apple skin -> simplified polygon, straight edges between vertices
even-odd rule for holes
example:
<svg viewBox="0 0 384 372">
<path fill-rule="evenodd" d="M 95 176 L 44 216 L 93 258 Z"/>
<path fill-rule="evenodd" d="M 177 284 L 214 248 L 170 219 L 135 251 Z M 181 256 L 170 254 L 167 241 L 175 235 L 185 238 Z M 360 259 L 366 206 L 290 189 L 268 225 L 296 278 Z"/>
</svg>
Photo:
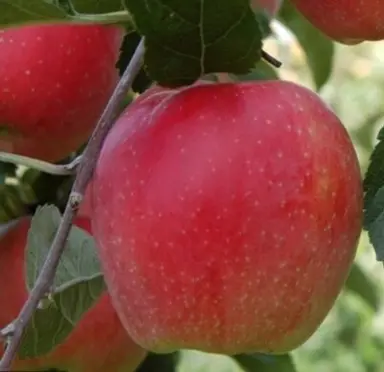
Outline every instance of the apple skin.
<svg viewBox="0 0 384 372">
<path fill-rule="evenodd" d="M 152 352 L 165 353 L 184 348 L 231 355 L 250 352 L 285 353 L 299 346 L 313 334 L 329 312 L 342 288 L 354 258 L 362 224 L 362 193 L 361 176 L 355 151 L 347 132 L 338 119 L 314 92 L 289 82 L 267 81 L 200 85 L 176 91 L 156 89 L 147 92 L 127 108 L 106 138 L 94 173 L 92 225 L 107 285 L 116 311 L 133 340 Z"/>
<path fill-rule="evenodd" d="M 51 352 L 33 359 L 15 359 L 11 370 L 46 370 L 51 367 L 68 372 L 133 372 L 145 357 L 146 352 L 131 340 L 123 327 L 111 303 L 110 296 L 106 293 L 99 298 L 93 307 L 88 310 L 65 341 L 59 345 Z M 0 301 L 2 305 L 0 311 L 0 329 L 10 323 L 18 314 L 28 295 L 24 279 L 24 249 L 31 221 L 30 217 L 24 217 L 0 239 L 0 270 L 1 276 Z M 91 232 L 91 226 L 89 218 L 81 217 L 76 219 L 75 224 L 87 231 Z"/>
<path fill-rule="evenodd" d="M 383 21 L 384 15 L 384 2 L 381 0 L 317 0 L 291 0 L 292 4 L 317 28 L 329 37 L 341 43 L 352 45 L 360 43 L 364 41 L 376 41 L 384 39 L 384 25 Z"/>
<path fill-rule="evenodd" d="M 63 159 L 87 141 L 94 127 L 118 81 L 118 72 L 115 66 L 124 34 L 123 29 L 117 26 L 45 24 L 43 25 L 30 25 L 0 30 L 0 151 L 9 152 L 53 162 Z"/>
<path fill-rule="evenodd" d="M 271 17 L 275 17 L 279 10 L 282 4 L 282 0 L 251 0 L 251 4 L 253 9 L 255 9 L 262 8 L 266 10 Z"/>
</svg>

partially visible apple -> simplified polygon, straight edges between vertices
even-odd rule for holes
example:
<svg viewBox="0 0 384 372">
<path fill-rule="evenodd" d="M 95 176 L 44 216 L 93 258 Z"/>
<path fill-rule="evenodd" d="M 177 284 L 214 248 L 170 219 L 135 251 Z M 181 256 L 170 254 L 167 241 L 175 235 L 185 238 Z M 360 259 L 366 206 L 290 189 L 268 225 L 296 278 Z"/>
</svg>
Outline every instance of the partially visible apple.
<svg viewBox="0 0 384 372">
<path fill-rule="evenodd" d="M 121 324 L 114 310 L 110 300 L 110 296 L 106 293 L 101 296 L 93 307 L 88 310 L 65 341 L 59 345 L 50 353 L 37 358 L 24 360 L 16 359 L 11 370 L 30 370 L 54 368 L 68 372 L 133 372 L 145 357 L 146 352 L 132 341 Z M 29 217 L 24 217 L 0 239 L 0 328 L 4 327 L 17 316 L 28 295 L 24 278 L 24 253 L 28 231 L 31 221 Z M 91 227 L 89 218 L 80 217 L 76 221 L 76 225 L 90 231 Z"/>
<path fill-rule="evenodd" d="M 313 334 L 333 306 L 351 267 L 361 229 L 362 217 L 362 190 L 360 170 L 355 151 L 347 132 L 339 120 L 314 92 L 289 82 L 269 81 L 196 85 L 178 90 L 150 90 L 130 105 L 106 138 L 93 177 L 92 226 L 112 302 L 125 327 L 135 342 L 153 352 L 164 353 L 183 348 L 226 354 L 253 352 L 284 353 L 299 346 Z"/>
<path fill-rule="evenodd" d="M 312 24 L 329 37 L 339 42 L 346 44 L 357 44 L 366 41 L 375 41 L 384 39 L 384 2 L 381 0 L 317 0 L 290 0 L 297 8 Z"/>
<path fill-rule="evenodd" d="M 0 150 L 54 162 L 63 159 L 86 142 L 116 85 L 118 80 L 118 72 L 115 66 L 124 33 L 123 29 L 117 26 L 45 24 L 20 26 L 0 30 Z"/>
</svg>

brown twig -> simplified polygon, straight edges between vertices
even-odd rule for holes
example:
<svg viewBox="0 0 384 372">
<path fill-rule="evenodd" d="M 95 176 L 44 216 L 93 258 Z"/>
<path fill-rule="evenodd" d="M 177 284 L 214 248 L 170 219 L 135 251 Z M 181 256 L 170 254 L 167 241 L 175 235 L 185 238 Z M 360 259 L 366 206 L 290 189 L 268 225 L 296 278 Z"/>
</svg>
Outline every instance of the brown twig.
<svg viewBox="0 0 384 372">
<path fill-rule="evenodd" d="M 106 136 L 119 114 L 121 105 L 125 97 L 141 67 L 144 54 L 144 41 L 141 40 L 132 58 L 101 117 L 83 154 L 69 200 L 66 207 L 59 227 L 45 262 L 29 297 L 18 316 L 14 322 L 14 332 L 2 358 L 0 362 L 0 371 L 8 371 L 20 345 L 24 331 L 40 301 L 49 290 L 53 281 L 58 264 L 65 247 L 65 243 L 69 234 L 73 220 L 77 212 L 78 207 L 81 201 L 87 185 L 92 175 L 104 140 Z"/>
</svg>

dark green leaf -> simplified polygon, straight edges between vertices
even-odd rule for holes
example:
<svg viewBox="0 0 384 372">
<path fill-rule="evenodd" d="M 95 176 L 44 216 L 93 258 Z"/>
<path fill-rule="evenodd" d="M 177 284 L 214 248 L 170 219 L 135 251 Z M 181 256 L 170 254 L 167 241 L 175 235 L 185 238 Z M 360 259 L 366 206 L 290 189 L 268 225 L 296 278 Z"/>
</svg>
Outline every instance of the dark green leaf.
<svg viewBox="0 0 384 372">
<path fill-rule="evenodd" d="M 382 190 L 379 195 L 378 191 L 384 186 L 384 126 L 379 132 L 377 138 L 378 142 L 373 151 L 370 158 L 370 163 L 367 171 L 365 175 L 364 184 L 363 182 L 365 195 L 364 198 L 364 227 L 367 229 L 370 223 L 374 221 L 384 209 L 384 200 L 383 202 L 384 195 Z"/>
<path fill-rule="evenodd" d="M 384 211 L 383 211 L 374 222 L 370 223 L 368 230 L 368 233 L 370 241 L 374 248 L 376 253 L 376 257 L 378 261 L 384 261 Z"/>
<path fill-rule="evenodd" d="M 6 178 L 9 177 L 15 176 L 16 167 L 15 165 L 10 163 L 0 162 L 0 183 L 4 183 Z"/>
<path fill-rule="evenodd" d="M 94 14 L 101 13 L 109 13 L 118 11 L 123 9 L 122 0 L 70 0 L 75 10 L 80 13 L 90 13 Z"/>
<path fill-rule="evenodd" d="M 66 18 L 66 13 L 53 4 L 51 1 L 39 0 L 0 0 L 0 26 L 10 26 L 22 23 L 38 22 L 47 21 L 62 20 Z"/>
<path fill-rule="evenodd" d="M 0 184 L 0 223 L 4 223 L 21 216 L 25 214 L 26 210 L 26 206 L 24 204 L 17 185 L 7 184 Z"/>
<path fill-rule="evenodd" d="M 380 298 L 378 293 L 376 284 L 371 277 L 370 278 L 356 262 L 352 267 L 344 287 L 349 291 L 357 295 L 370 306 L 373 310 L 377 311 L 380 305 Z"/>
<path fill-rule="evenodd" d="M 296 372 L 296 368 L 294 363 L 290 354 L 281 355 L 277 355 L 251 354 L 243 354 L 234 356 L 234 358 L 237 362 L 244 370 L 246 372 Z"/>
<path fill-rule="evenodd" d="M 279 14 L 279 17 L 286 26 L 293 32 L 304 49 L 318 90 L 326 83 L 329 78 L 332 71 L 334 52 L 334 44 L 330 39 L 325 36 L 301 15 L 293 6 L 290 1 L 284 1 Z"/>
<path fill-rule="evenodd" d="M 177 365 L 180 358 L 179 352 L 175 352 L 170 354 L 159 354 L 149 353 L 145 360 L 142 363 L 135 372 L 177 372 Z"/>
<path fill-rule="evenodd" d="M 246 74 L 260 58 L 262 36 L 259 24 L 251 8 L 248 0 L 215 1 L 189 0 L 180 1 L 172 0 L 125 0 L 125 5 L 133 16 L 136 25 L 140 33 L 144 35 L 146 40 L 146 53 L 145 60 L 148 76 L 162 85 L 171 86 L 177 86 L 192 83 L 203 75 L 214 72 L 227 72 L 239 74 Z"/>
</svg>

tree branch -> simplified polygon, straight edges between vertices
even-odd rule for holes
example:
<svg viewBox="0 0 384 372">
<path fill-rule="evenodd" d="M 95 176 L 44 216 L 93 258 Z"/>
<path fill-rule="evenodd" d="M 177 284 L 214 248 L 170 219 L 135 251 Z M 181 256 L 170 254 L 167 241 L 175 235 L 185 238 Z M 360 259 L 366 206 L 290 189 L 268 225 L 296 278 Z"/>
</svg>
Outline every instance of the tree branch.
<svg viewBox="0 0 384 372">
<path fill-rule="evenodd" d="M 8 371 L 20 345 L 24 331 L 40 301 L 49 290 L 53 281 L 58 264 L 65 247 L 65 243 L 70 231 L 72 223 L 88 183 L 92 175 L 103 143 L 106 136 L 116 120 L 120 112 L 121 104 L 125 97 L 141 67 L 144 54 L 144 41 L 141 40 L 130 62 L 114 92 L 98 123 L 84 152 L 72 190 L 70 197 L 65 210 L 59 227 L 45 262 L 35 284 L 35 285 L 17 318 L 14 322 L 14 332 L 2 358 L 0 362 L 0 371 Z"/>
</svg>

